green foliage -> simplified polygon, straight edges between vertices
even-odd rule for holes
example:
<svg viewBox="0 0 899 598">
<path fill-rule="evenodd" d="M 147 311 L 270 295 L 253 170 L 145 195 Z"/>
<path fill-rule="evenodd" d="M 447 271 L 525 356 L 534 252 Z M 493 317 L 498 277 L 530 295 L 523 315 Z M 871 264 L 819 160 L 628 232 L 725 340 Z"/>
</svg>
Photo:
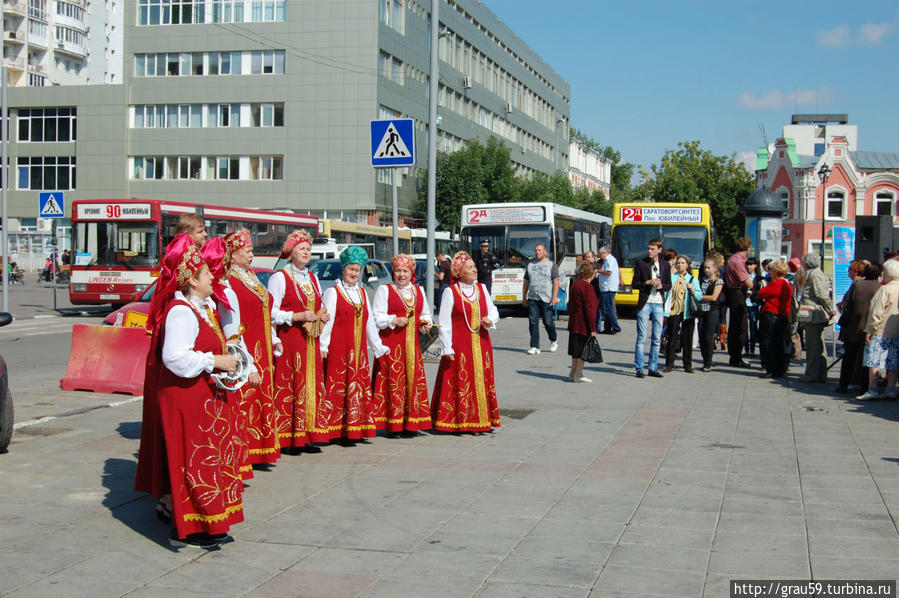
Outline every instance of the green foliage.
<svg viewBox="0 0 899 598">
<path fill-rule="evenodd" d="M 743 235 L 744 221 L 740 208 L 755 188 L 752 177 L 742 164 L 736 161 L 735 156 L 718 156 L 700 147 L 699 141 L 679 142 L 676 150 L 667 150 L 658 166 L 652 165 L 650 173 L 644 173 L 645 181 L 634 191 L 638 197 L 650 197 L 657 202 L 709 203 L 713 220 L 718 234 L 717 243 L 726 253 L 734 251 L 736 239 Z"/>
</svg>

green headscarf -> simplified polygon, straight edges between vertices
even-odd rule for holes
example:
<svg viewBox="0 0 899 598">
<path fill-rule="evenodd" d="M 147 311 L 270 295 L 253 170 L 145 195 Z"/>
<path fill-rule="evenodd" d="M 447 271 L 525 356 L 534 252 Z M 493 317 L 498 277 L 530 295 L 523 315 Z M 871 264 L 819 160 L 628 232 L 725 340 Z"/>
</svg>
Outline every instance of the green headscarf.
<svg viewBox="0 0 899 598">
<path fill-rule="evenodd" d="M 339 257 L 340 259 L 342 269 L 351 264 L 358 264 L 363 267 L 366 265 L 369 259 L 366 250 L 359 246 L 350 246 L 341 253 Z"/>
</svg>

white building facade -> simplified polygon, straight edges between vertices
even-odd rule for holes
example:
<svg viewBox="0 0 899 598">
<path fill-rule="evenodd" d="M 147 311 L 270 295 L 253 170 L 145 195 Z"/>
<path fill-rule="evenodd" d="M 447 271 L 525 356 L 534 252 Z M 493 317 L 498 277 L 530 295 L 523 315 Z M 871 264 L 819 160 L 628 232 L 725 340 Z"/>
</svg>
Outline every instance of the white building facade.
<svg viewBox="0 0 899 598">
<path fill-rule="evenodd" d="M 601 190 L 608 199 L 611 182 L 611 162 L 594 150 L 575 139 L 571 137 L 569 145 L 569 178 L 575 188 L 585 187 L 591 191 Z"/>
</svg>

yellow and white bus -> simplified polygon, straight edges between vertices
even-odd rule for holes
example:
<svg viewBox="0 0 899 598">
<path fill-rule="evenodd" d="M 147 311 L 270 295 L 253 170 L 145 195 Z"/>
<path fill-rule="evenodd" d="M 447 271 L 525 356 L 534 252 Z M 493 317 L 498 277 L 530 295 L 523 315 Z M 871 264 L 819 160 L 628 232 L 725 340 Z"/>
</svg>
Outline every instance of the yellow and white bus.
<svg viewBox="0 0 899 598">
<path fill-rule="evenodd" d="M 619 264 L 624 285 L 620 287 L 615 299 L 618 306 L 636 306 L 639 293 L 631 287 L 634 266 L 638 260 L 646 256 L 648 242 L 655 238 L 661 239 L 665 249 L 671 248 L 691 258 L 695 276 L 705 255 L 712 246 L 712 223 L 709 205 L 700 203 L 616 203 L 613 209 L 612 252 Z"/>
<path fill-rule="evenodd" d="M 394 254 L 393 249 L 393 228 L 389 226 L 377 226 L 331 219 L 321 219 L 318 223 L 320 237 L 333 239 L 335 244 L 346 245 L 360 245 L 373 254 L 368 257 L 387 261 L 391 260 Z M 398 232 L 399 247 L 400 253 L 411 253 L 412 247 L 412 235 L 409 228 L 400 228 Z"/>
</svg>

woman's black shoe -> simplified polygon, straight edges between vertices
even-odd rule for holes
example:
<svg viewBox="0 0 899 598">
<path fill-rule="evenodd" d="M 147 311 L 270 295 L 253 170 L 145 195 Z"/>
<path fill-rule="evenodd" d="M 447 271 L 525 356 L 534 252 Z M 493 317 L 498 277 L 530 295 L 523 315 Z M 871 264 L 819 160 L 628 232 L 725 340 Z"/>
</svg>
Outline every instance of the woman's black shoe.
<svg viewBox="0 0 899 598">
<path fill-rule="evenodd" d="M 315 454 L 322 453 L 322 449 L 318 446 L 307 444 L 299 449 L 301 453 Z"/>
<path fill-rule="evenodd" d="M 207 550 L 220 550 L 220 543 L 211 536 L 205 533 L 196 533 L 187 535 L 184 539 L 177 538 L 177 532 L 173 529 L 169 536 L 169 545 L 175 548 L 192 547 L 201 548 Z"/>
<path fill-rule="evenodd" d="M 172 513 L 167 507 L 164 499 L 161 499 L 157 502 L 155 510 L 157 518 L 163 523 L 167 524 L 171 523 L 172 517 Z"/>
</svg>

